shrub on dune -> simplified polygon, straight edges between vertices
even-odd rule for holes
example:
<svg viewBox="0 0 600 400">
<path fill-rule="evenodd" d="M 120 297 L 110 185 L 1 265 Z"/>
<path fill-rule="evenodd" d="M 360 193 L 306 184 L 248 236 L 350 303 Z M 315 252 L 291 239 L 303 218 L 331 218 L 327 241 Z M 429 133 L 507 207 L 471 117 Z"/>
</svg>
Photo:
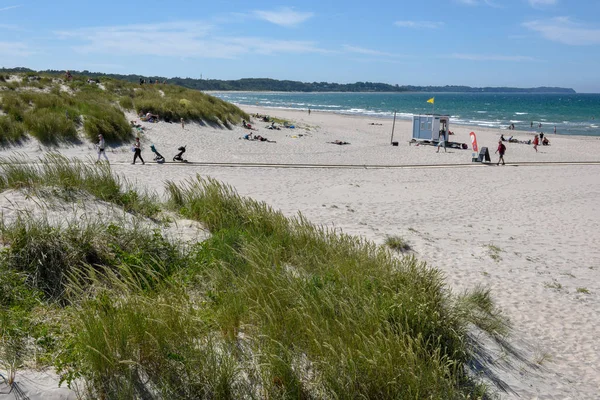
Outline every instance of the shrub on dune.
<svg viewBox="0 0 600 400">
<path fill-rule="evenodd" d="M 67 118 L 64 112 L 53 111 L 49 109 L 35 109 L 25 114 L 25 125 L 31 134 L 43 143 L 48 144 L 55 144 L 61 141 L 72 141 L 77 139 L 77 134 L 76 127 L 73 121 Z"/>
<path fill-rule="evenodd" d="M 9 143 L 13 143 L 18 142 L 24 139 L 25 135 L 25 129 L 24 125 L 20 122 L 14 120 L 9 117 L 5 116 L 0 116 L 0 143 L 4 144 Z"/>
<path fill-rule="evenodd" d="M 121 142 L 129 139 L 132 135 L 130 126 L 122 112 L 116 108 L 111 106 L 101 108 L 99 107 L 90 111 L 88 115 L 86 115 L 84 123 L 84 130 L 88 139 L 93 142 L 97 140 L 98 135 L 102 134 L 107 141 Z"/>
</svg>

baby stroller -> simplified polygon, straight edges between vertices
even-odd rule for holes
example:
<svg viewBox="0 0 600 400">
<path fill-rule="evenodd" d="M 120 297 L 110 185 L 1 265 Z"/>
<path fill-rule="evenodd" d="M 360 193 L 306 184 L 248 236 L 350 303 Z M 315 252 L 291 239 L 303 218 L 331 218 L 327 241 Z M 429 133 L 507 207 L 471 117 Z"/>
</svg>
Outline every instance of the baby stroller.
<svg viewBox="0 0 600 400">
<path fill-rule="evenodd" d="M 177 161 L 186 163 L 188 162 L 185 158 L 184 160 L 182 156 L 186 151 L 186 146 L 182 146 L 178 148 L 179 152 L 178 154 L 173 157 L 173 161 Z"/>
<path fill-rule="evenodd" d="M 158 163 L 163 163 L 165 162 L 165 158 L 158 152 L 153 144 L 150 147 L 152 152 L 155 154 L 154 161 L 156 161 Z"/>
</svg>

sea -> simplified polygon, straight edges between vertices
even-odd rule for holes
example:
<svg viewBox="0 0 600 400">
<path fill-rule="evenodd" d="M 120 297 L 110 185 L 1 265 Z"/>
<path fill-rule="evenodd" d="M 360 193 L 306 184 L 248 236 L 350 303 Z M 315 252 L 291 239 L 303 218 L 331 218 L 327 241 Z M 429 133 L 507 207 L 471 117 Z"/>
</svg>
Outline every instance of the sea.
<svg viewBox="0 0 600 400">
<path fill-rule="evenodd" d="M 515 129 L 520 130 L 553 133 L 555 126 L 557 134 L 574 135 L 600 136 L 600 94 L 526 94 L 504 93 L 304 93 L 260 92 L 214 92 L 210 94 L 232 103 L 280 109 L 317 110 L 349 115 L 357 115 L 392 119 L 395 112 L 397 118 L 410 120 L 415 115 L 432 113 L 451 115 L 451 124 L 478 126 L 489 128 L 507 129 L 514 124 Z M 433 105 L 426 101 L 434 97 Z"/>
</svg>

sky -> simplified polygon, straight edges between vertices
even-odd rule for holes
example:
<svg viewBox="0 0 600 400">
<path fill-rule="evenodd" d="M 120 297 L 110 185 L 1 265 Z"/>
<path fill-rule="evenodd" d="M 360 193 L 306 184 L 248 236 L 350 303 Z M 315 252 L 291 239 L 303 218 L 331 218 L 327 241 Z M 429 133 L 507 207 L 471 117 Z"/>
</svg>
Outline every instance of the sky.
<svg viewBox="0 0 600 400">
<path fill-rule="evenodd" d="M 405 85 L 448 85 L 529 87 L 556 86 L 573 88 L 579 92 L 600 93 L 600 3 L 596 0 L 356 0 L 258 1 L 142 1 L 0 0 L 0 67 L 26 67 L 34 69 L 65 69 L 124 74 L 212 79 L 265 78 L 346 83 L 365 81 Z"/>
</svg>

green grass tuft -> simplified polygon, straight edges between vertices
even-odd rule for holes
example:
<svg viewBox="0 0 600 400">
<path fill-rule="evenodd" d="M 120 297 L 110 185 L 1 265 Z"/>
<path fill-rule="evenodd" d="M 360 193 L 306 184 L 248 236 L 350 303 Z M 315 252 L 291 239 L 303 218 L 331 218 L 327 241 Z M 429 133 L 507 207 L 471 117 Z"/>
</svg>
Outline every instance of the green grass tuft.
<svg viewBox="0 0 600 400">
<path fill-rule="evenodd" d="M 385 244 L 391 249 L 400 252 L 406 252 L 411 250 L 411 247 L 402 237 L 398 236 L 388 236 L 385 241 Z"/>
</svg>

